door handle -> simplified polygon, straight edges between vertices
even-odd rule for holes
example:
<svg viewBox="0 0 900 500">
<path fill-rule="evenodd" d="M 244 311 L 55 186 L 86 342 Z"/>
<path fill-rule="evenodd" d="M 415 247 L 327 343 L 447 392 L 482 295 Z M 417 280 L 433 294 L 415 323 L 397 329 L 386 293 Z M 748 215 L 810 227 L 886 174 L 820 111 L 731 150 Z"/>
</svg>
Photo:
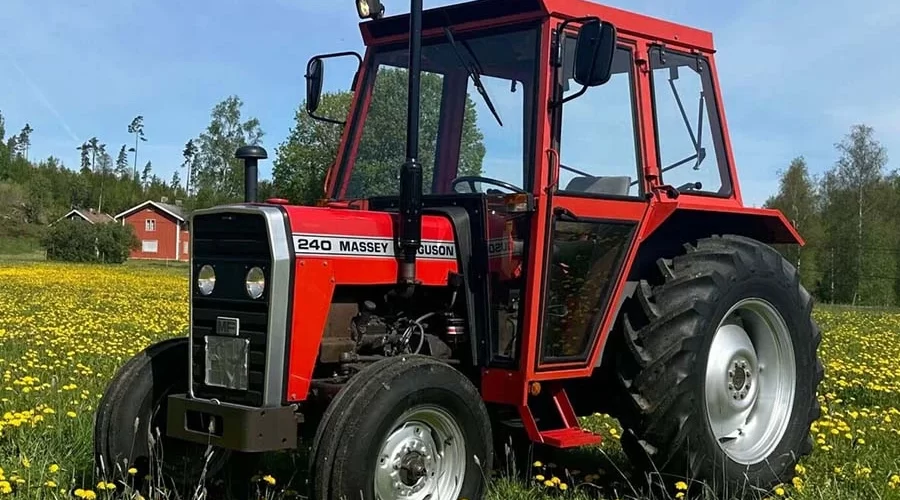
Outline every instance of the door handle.
<svg viewBox="0 0 900 500">
<path fill-rule="evenodd" d="M 567 208 L 558 206 L 554 208 L 554 214 L 557 218 L 571 222 L 575 222 L 579 219 L 577 215 L 573 212 Z"/>
</svg>

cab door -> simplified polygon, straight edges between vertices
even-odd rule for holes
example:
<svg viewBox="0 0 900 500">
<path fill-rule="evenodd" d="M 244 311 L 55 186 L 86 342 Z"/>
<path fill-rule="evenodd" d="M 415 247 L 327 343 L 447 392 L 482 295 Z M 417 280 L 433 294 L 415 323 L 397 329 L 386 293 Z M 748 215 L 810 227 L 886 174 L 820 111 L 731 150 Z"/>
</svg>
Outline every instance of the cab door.
<svg viewBox="0 0 900 500">
<path fill-rule="evenodd" d="M 531 379 L 554 378 L 562 371 L 579 370 L 589 373 L 604 330 L 609 328 L 613 298 L 624 283 L 624 276 L 631 251 L 635 248 L 639 225 L 649 205 L 645 192 L 645 170 L 638 102 L 641 76 L 637 42 L 620 41 L 615 53 L 612 78 L 601 86 L 589 88 L 579 97 L 559 105 L 551 105 L 551 152 L 548 156 L 548 202 L 541 207 L 545 223 L 542 241 L 536 241 L 532 255 L 540 256 L 542 269 L 539 290 L 534 290 L 532 306 L 537 314 L 537 336 L 532 355 Z M 561 70 L 555 79 L 556 101 L 583 90 L 572 78 L 575 40 L 574 34 L 561 40 Z"/>
</svg>

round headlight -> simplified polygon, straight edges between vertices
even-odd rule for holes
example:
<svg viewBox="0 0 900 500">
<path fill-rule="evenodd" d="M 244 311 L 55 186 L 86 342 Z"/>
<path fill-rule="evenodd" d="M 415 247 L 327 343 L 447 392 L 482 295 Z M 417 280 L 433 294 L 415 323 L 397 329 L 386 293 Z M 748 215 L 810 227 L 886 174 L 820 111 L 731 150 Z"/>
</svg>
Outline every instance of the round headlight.
<svg viewBox="0 0 900 500">
<path fill-rule="evenodd" d="M 215 286 L 216 278 L 214 268 L 210 265 L 207 264 L 202 266 L 197 276 L 197 284 L 201 294 L 208 297 L 213 291 Z"/>
<path fill-rule="evenodd" d="M 253 299 L 257 299 L 261 297 L 265 288 L 265 276 L 263 270 L 258 267 L 253 267 L 248 272 L 245 280 L 245 284 L 248 295 Z"/>
</svg>

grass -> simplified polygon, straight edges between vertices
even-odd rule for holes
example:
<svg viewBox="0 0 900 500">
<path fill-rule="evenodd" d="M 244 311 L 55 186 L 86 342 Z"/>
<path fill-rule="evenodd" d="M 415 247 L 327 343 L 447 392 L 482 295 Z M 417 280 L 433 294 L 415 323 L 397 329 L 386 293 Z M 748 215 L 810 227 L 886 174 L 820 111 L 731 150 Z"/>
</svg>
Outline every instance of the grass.
<svg viewBox="0 0 900 500">
<path fill-rule="evenodd" d="M 20 260 L 0 262 L 0 441 L 0 496 L 7 494 L 19 498 L 71 498 L 77 489 L 82 497 L 111 498 L 114 492 L 92 471 L 92 412 L 110 377 L 124 361 L 149 344 L 169 336 L 185 334 L 187 326 L 186 266 L 136 262 L 121 266 L 71 265 Z M 770 495 L 799 499 L 900 498 L 900 333 L 900 312 L 822 307 L 814 312 L 825 333 L 821 353 L 826 365 L 826 377 L 819 395 L 824 414 L 812 428 L 816 451 L 802 462 L 795 479 Z M 489 500 L 611 499 L 639 497 L 641 480 L 633 475 L 617 443 L 621 430 L 608 415 L 586 416 L 585 425 L 604 435 L 604 443 L 598 447 L 551 454 L 538 451 L 539 466 L 529 468 L 526 480 L 507 480 L 502 470 L 492 483 Z M 295 475 L 290 458 L 271 462 L 272 485 L 261 480 L 259 490 L 269 496 L 286 496 L 286 490 L 298 490 L 303 478 Z"/>
</svg>

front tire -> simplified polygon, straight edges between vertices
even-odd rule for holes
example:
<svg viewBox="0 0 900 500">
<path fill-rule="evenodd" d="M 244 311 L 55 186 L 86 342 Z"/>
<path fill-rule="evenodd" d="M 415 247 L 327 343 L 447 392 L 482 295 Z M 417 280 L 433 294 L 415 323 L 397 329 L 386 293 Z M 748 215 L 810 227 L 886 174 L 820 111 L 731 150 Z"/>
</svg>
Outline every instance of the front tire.
<svg viewBox="0 0 900 500">
<path fill-rule="evenodd" d="M 479 393 L 466 377 L 448 365 L 424 356 L 399 356 L 372 365 L 355 376 L 352 390 L 332 401 L 331 418 L 323 420 L 322 436 L 313 451 L 314 471 L 328 478 L 326 486 L 319 478 L 311 478 L 314 489 L 312 498 L 323 500 L 354 498 L 368 500 L 459 498 L 478 499 L 482 497 L 492 458 L 492 437 L 489 418 Z"/>
<path fill-rule="evenodd" d="M 207 457 L 207 446 L 166 437 L 167 395 L 188 392 L 189 344 L 187 338 L 173 338 L 150 346 L 126 362 L 118 371 L 99 402 L 94 424 L 94 445 L 95 461 L 99 476 L 109 481 L 123 481 L 140 491 L 148 487 L 145 477 L 149 475 L 154 486 L 163 485 L 189 495 L 203 479 L 211 479 L 224 472 L 226 483 L 241 475 L 230 469 L 231 465 L 242 469 L 255 463 L 255 457 L 250 454 L 235 454 L 227 450 L 215 449 Z M 226 484 L 226 489 L 235 494 L 247 487 L 242 479 L 239 484 Z M 127 473 L 130 468 L 138 469 L 136 473 Z"/>
<path fill-rule="evenodd" d="M 752 495 L 791 479 L 795 463 L 812 449 L 809 426 L 820 414 L 816 391 L 824 372 L 816 351 L 822 337 L 811 316 L 813 300 L 802 286 L 797 271 L 772 248 L 744 237 L 725 236 L 704 239 L 687 246 L 684 255 L 658 261 L 659 275 L 641 282 L 624 306 L 615 365 L 618 385 L 628 403 L 617 412 L 625 431 L 621 444 L 635 464 L 667 485 L 685 477 L 704 483 L 722 497 Z"/>
</svg>

